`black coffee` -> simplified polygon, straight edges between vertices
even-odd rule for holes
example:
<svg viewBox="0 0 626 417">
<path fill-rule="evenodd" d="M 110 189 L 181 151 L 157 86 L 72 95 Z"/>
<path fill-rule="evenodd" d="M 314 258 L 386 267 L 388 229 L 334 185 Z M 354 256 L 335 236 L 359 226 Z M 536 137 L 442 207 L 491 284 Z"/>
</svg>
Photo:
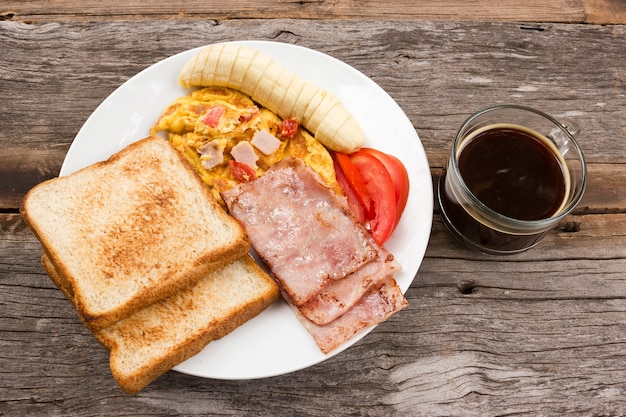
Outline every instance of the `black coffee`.
<svg viewBox="0 0 626 417">
<path fill-rule="evenodd" d="M 460 173 L 471 192 L 488 207 L 497 212 L 508 217 L 520 220 L 536 220 L 550 217 L 561 208 L 566 192 L 566 182 L 561 160 L 544 140 L 528 132 L 505 126 L 486 130 L 471 138 L 461 151 L 458 163 Z"/>
<path fill-rule="evenodd" d="M 469 138 L 462 146 L 458 160 L 459 171 L 465 183 L 473 195 L 489 208 L 507 217 L 519 220 L 535 220 L 548 218 L 558 212 L 563 206 L 569 187 L 569 178 L 562 158 L 554 146 L 544 137 L 511 125 L 494 125 Z M 477 220 L 478 216 L 467 214 L 472 208 L 459 203 L 445 177 L 441 179 L 444 186 L 440 188 L 440 198 L 441 208 L 444 212 L 443 219 L 455 234 L 467 243 L 489 251 L 500 252 L 514 251 L 529 247 L 540 240 L 546 232 L 522 235 L 506 233 L 488 226 Z"/>
</svg>

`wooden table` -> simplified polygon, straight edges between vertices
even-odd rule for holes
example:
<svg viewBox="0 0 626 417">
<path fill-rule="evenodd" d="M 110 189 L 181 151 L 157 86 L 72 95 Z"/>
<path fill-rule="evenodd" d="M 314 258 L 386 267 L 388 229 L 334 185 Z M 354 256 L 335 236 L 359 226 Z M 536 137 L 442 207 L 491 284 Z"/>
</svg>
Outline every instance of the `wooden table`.
<svg viewBox="0 0 626 417">
<path fill-rule="evenodd" d="M 406 416 L 618 416 L 626 413 L 626 3 L 619 0 L 505 0 L 414 2 L 212 2 L 190 1 L 61 2 L 8 0 L 0 5 L 0 344 L 0 415 L 190 415 L 329 416 L 333 415 Z M 109 373 L 108 354 L 78 320 L 73 309 L 46 276 L 40 264 L 41 247 L 17 212 L 23 194 L 38 182 L 56 176 L 75 134 L 101 101 L 128 78 L 148 66 L 178 52 L 204 44 L 235 39 L 258 39 L 292 43 L 320 50 L 342 60 L 371 77 L 397 101 L 412 122 L 426 150 L 435 183 L 441 173 L 454 131 L 470 113 L 492 104 L 514 103 L 536 107 L 558 118 L 569 117 L 581 126 L 580 142 L 589 166 L 588 190 L 580 206 L 537 247 L 520 255 L 501 257 L 482 255 L 462 247 L 445 229 L 435 208 L 430 242 L 420 269 L 407 294 L 410 306 L 344 352 L 316 366 L 282 376 L 250 381 L 218 381 L 169 372 L 134 397 L 123 394 Z"/>
</svg>

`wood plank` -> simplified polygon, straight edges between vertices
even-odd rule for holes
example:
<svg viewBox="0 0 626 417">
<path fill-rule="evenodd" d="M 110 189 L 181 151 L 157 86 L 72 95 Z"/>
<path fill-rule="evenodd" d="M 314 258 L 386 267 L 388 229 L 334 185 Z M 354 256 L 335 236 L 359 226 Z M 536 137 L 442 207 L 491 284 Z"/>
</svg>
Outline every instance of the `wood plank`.
<svg viewBox="0 0 626 417">
<path fill-rule="evenodd" d="M 543 269 L 552 270 L 548 263 L 554 260 L 567 260 L 573 262 L 592 264 L 589 260 L 600 262 L 607 259 L 621 259 L 626 257 L 626 214 L 615 214 L 587 215 L 571 215 L 567 217 L 546 236 L 536 248 L 515 255 L 497 256 L 484 254 L 468 249 L 461 245 L 445 227 L 439 215 L 435 215 L 427 255 L 441 259 L 442 264 L 437 273 L 443 279 L 451 280 L 456 285 L 463 280 L 481 280 L 483 271 L 489 279 L 502 279 L 496 272 L 512 269 L 514 274 L 527 275 L 539 275 Z M 560 278 L 567 275 L 570 285 L 580 278 L 584 279 L 568 289 L 558 288 L 564 297 L 580 298 L 598 296 L 603 293 L 613 296 L 625 296 L 623 270 L 617 269 L 604 271 L 608 274 L 612 274 L 618 281 L 612 283 L 605 277 L 597 277 L 604 282 L 600 288 L 594 288 L 585 284 L 586 273 L 577 274 L 572 271 L 560 270 L 556 281 L 552 281 L 553 277 L 535 282 L 520 283 L 519 289 L 525 291 L 527 296 L 532 296 L 533 288 L 541 288 L 541 291 L 551 292 L 561 285 Z M 458 264 L 444 265 L 447 259 L 463 260 L 464 266 Z M 604 291 L 604 285 L 615 285 L 611 291 Z M 480 271 L 475 270 L 475 265 L 471 262 L 482 263 Z M 495 282 L 485 282 L 485 287 L 493 286 Z M 519 268 L 513 266 L 514 264 L 525 265 Z M 457 273 L 449 274 L 454 268 Z"/>
<path fill-rule="evenodd" d="M 107 95 L 129 78 L 149 65 L 185 49 L 212 42 L 243 37 L 291 42 L 322 50 L 360 69 L 377 82 L 395 99 L 415 126 L 433 168 L 443 167 L 455 130 L 472 112 L 492 104 L 511 102 L 537 107 L 559 118 L 567 117 L 576 121 L 582 128 L 580 141 L 590 165 L 590 183 L 584 202 L 590 213 L 624 209 L 624 171 L 621 164 L 626 162 L 626 130 L 619 124 L 626 101 L 621 85 L 626 77 L 626 27 L 547 25 L 531 28 L 514 24 L 485 23 L 387 22 L 355 21 L 350 27 L 340 22 L 300 22 L 288 20 L 259 20 L 254 22 L 227 21 L 218 26 L 202 21 L 185 22 L 177 21 L 122 23 L 25 25 L 17 22 L 0 22 L 0 37 L 7 60 L 0 68 L 0 101 L 11 104 L 1 116 L 3 125 L 0 137 L 0 210 L 15 210 L 25 192 L 38 182 L 57 175 L 66 151 L 82 124 Z M 589 49 L 603 52 L 599 55 L 580 53 Z M 353 28 L 360 28 L 357 40 Z M 329 33 L 335 34 L 336 40 L 328 39 Z M 137 48 L 137 39 L 141 39 L 142 48 Z"/>
<path fill-rule="evenodd" d="M 43 0 L 23 1 L 8 0 L 3 3 L 4 15 L 13 20 L 33 22 L 60 21 L 70 21 L 168 19 L 259 19 L 276 18 L 329 19 L 384 19 L 482 21 L 549 22 L 577 23 L 586 22 L 589 14 L 594 23 L 626 23 L 626 14 L 619 5 L 619 0 L 556 0 L 546 1 L 534 0 L 523 2 L 512 0 L 484 0 L 469 2 L 454 0 L 442 0 L 435 2 L 403 0 L 390 2 L 364 1 L 321 2 L 317 1 L 263 1 L 252 4 L 247 1 L 237 0 L 225 2 L 192 0 L 174 3 L 162 0 L 146 3 L 139 0 L 106 2 L 91 0 L 79 2 L 51 2 Z"/>
<path fill-rule="evenodd" d="M 560 230 L 548 236 L 542 246 L 516 256 L 494 257 L 459 248 L 435 215 L 432 240 L 421 268 L 407 295 L 410 306 L 345 352 L 317 366 L 287 375 L 254 381 L 211 381 L 170 371 L 136 396 L 127 396 L 118 389 L 108 370 L 108 354 L 82 326 L 68 302 L 46 277 L 38 260 L 42 249 L 18 215 L 0 215 L 0 253 L 12 262 L 0 262 L 0 339 L 4 348 L 0 352 L 4 389 L 0 395 L 0 409 L 8 415 L 40 413 L 70 415 L 99 414 L 112 415 L 137 414 L 234 415 L 262 410 L 269 415 L 298 415 L 326 416 L 337 409 L 347 414 L 379 416 L 396 415 L 537 415 L 537 410 L 549 415 L 616 415 L 626 406 L 624 387 L 626 372 L 622 366 L 626 337 L 625 313 L 626 215 L 578 216 L 573 219 L 583 224 L 575 239 L 564 237 Z M 465 281 L 473 281 L 472 290 L 465 294 L 459 290 Z"/>
<path fill-rule="evenodd" d="M 39 150 L 22 147 L 16 147 L 14 148 L 0 149 L 0 209 L 6 211 L 18 209 L 21 201 L 28 190 L 37 184 L 58 175 L 61 165 L 66 153 L 66 149 L 51 149 Z"/>
<path fill-rule="evenodd" d="M 626 2 L 617 0 L 584 0 L 585 21 L 594 24 L 624 24 L 626 16 Z"/>
</svg>

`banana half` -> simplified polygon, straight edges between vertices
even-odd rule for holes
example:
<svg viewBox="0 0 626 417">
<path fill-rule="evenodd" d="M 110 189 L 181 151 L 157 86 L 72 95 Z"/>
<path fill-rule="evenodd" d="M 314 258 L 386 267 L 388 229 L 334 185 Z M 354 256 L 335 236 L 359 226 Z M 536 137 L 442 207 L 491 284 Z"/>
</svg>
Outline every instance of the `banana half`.
<svg viewBox="0 0 626 417">
<path fill-rule="evenodd" d="M 268 56 L 254 49 L 234 44 L 216 44 L 205 47 L 185 64 L 179 76 L 180 83 L 185 87 L 204 87 L 211 86 L 231 88 L 249 96 L 256 102 L 277 114 L 282 118 L 295 118 L 324 145 L 331 150 L 348 153 L 358 150 L 364 144 L 364 134 L 356 121 L 335 96 L 274 61 Z"/>
</svg>

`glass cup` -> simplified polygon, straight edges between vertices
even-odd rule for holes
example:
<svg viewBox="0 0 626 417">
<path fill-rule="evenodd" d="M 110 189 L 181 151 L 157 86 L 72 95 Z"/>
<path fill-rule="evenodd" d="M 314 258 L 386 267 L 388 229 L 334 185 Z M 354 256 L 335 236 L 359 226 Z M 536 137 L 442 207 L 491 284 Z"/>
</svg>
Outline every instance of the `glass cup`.
<svg viewBox="0 0 626 417">
<path fill-rule="evenodd" d="M 575 139 L 578 133 L 576 125 L 570 122 L 561 122 L 535 109 L 513 105 L 501 105 L 482 110 L 469 117 L 459 129 L 452 145 L 447 166 L 439 182 L 437 196 L 443 221 L 452 234 L 468 246 L 483 252 L 493 254 L 509 254 L 521 252 L 534 246 L 579 203 L 585 190 L 587 173 L 583 155 Z"/>
</svg>

